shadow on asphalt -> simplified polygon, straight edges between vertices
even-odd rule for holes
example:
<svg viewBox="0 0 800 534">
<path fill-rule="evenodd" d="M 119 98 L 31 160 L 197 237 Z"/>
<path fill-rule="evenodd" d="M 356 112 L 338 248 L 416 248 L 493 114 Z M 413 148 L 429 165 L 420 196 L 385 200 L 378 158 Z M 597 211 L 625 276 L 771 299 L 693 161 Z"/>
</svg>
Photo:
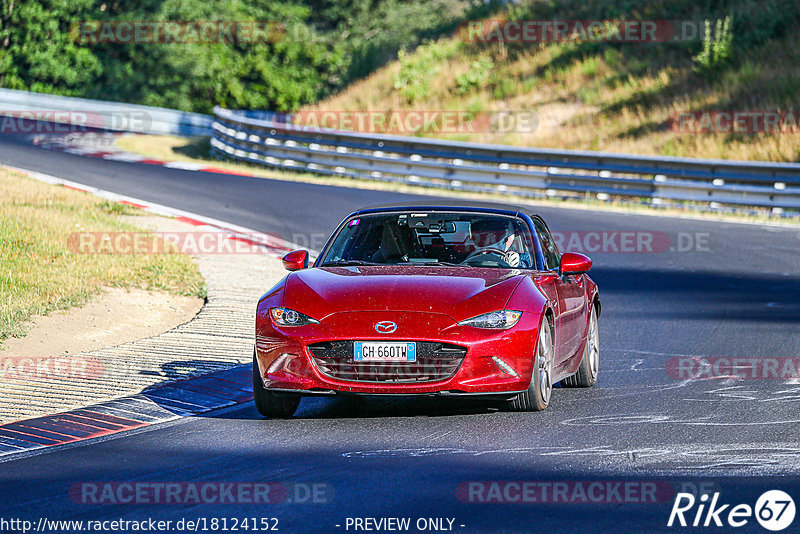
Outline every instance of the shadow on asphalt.
<svg viewBox="0 0 800 534">
<path fill-rule="evenodd" d="M 735 275 L 713 272 L 697 272 L 596 267 L 589 273 L 600 288 L 601 296 L 633 294 L 654 302 L 663 300 L 683 302 L 681 306 L 664 305 L 652 306 L 650 313 L 654 316 L 666 318 L 673 317 L 683 317 L 689 319 L 718 319 L 793 323 L 800 322 L 800 276 L 751 273 L 744 275 Z"/>
<path fill-rule="evenodd" d="M 187 379 L 231 368 L 231 362 L 227 361 L 191 360 L 175 360 L 162 364 L 159 371 L 142 370 L 139 374 L 150 376 L 159 376 L 171 380 Z M 159 383 L 154 386 L 158 387 Z"/>
<path fill-rule="evenodd" d="M 482 415 L 504 411 L 502 402 L 472 399 L 459 399 L 428 397 L 410 398 L 391 398 L 342 396 L 324 399 L 307 398 L 303 400 L 295 417 L 302 419 L 325 419 L 346 418 L 350 419 L 396 417 L 440 417 L 474 415 Z"/>
<path fill-rule="evenodd" d="M 460 416 L 492 415 L 505 411 L 501 402 L 470 400 L 466 402 L 455 399 L 447 399 L 430 397 L 410 398 L 386 398 L 351 396 L 337 396 L 335 397 L 307 397 L 303 398 L 297 412 L 291 419 L 296 420 L 329 420 L 336 419 L 347 420 L 393 418 L 442 418 Z M 224 419 L 258 419 L 269 420 L 260 415 L 252 402 L 243 404 L 239 407 L 250 409 L 201 414 L 200 417 Z"/>
</svg>

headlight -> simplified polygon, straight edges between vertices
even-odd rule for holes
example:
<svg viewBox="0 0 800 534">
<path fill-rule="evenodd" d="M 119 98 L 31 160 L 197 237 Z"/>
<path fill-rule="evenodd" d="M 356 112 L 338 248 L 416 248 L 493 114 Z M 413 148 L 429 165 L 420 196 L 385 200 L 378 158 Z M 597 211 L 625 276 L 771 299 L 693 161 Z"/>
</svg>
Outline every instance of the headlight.
<svg viewBox="0 0 800 534">
<path fill-rule="evenodd" d="M 311 324 L 318 324 L 318 321 L 308 316 L 294 310 L 285 308 L 270 308 L 270 315 L 275 324 L 282 326 L 301 326 Z"/>
<path fill-rule="evenodd" d="M 459 325 L 471 326 L 479 328 L 494 329 L 507 329 L 512 327 L 517 323 L 523 312 L 510 310 L 499 310 L 474 317 L 466 320 L 459 323 Z"/>
</svg>

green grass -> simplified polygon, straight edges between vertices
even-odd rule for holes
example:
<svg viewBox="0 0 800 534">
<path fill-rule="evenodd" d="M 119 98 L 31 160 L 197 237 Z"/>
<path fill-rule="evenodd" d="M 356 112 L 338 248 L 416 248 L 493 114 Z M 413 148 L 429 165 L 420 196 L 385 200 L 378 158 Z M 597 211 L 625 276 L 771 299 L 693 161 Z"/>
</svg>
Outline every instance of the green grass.
<svg viewBox="0 0 800 534">
<path fill-rule="evenodd" d="M 0 169 L 0 308 L 0 341 L 9 337 L 25 335 L 25 321 L 34 316 L 85 304 L 105 287 L 123 287 L 165 291 L 176 294 L 204 297 L 206 289 L 204 279 L 190 257 L 180 254 L 138 255 L 126 254 L 78 254 L 70 250 L 68 242 L 71 235 L 82 232 L 142 231 L 120 217 L 137 213 L 135 209 L 62 187 L 45 184 L 13 172 Z"/>
<path fill-rule="evenodd" d="M 744 0 L 645 2 L 562 0 L 531 0 L 507 5 L 493 17 L 523 20 L 583 20 L 598 19 L 661 20 L 709 20 L 712 31 L 705 43 L 701 39 L 679 43 L 624 43 L 582 42 L 532 43 L 463 42 L 457 34 L 430 42 L 324 100 L 304 107 L 308 110 L 394 111 L 411 110 L 469 110 L 479 100 L 482 111 L 535 111 L 543 118 L 537 131 L 502 140 L 513 144 L 551 148 L 588 149 L 627 153 L 749 160 L 800 161 L 800 136 L 790 132 L 756 133 L 733 137 L 724 133 L 691 133 L 674 131 L 670 126 L 676 113 L 706 111 L 798 111 L 800 104 L 800 4 L 792 0 Z M 498 135 L 482 131 L 463 141 L 498 143 Z M 716 36 L 717 22 L 722 32 L 728 19 L 728 36 Z M 414 134 L 447 137 L 440 132 L 431 131 Z"/>
</svg>

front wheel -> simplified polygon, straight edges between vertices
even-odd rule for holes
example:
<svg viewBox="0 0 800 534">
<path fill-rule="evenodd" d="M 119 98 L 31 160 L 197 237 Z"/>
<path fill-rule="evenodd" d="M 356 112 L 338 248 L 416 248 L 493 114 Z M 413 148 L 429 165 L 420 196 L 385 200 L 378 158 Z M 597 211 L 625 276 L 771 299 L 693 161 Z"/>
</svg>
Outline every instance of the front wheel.
<svg viewBox="0 0 800 534">
<path fill-rule="evenodd" d="M 580 364 L 575 374 L 562 380 L 562 385 L 566 387 L 592 387 L 597 381 L 599 366 L 599 345 L 598 322 L 597 312 L 594 307 L 591 312 L 584 353 Z"/>
<path fill-rule="evenodd" d="M 551 327 L 546 316 L 542 321 L 539 334 L 531 381 L 528 390 L 518 394 L 515 398 L 509 401 L 509 408 L 513 411 L 541 411 L 548 407 L 553 387 L 552 379 L 553 373 L 554 347 Z"/>
<path fill-rule="evenodd" d="M 278 395 L 265 389 L 260 375 L 254 350 L 253 365 L 253 387 L 254 399 L 257 410 L 262 416 L 270 418 L 288 418 L 294 415 L 299 405 L 300 399 L 300 395 Z"/>
</svg>

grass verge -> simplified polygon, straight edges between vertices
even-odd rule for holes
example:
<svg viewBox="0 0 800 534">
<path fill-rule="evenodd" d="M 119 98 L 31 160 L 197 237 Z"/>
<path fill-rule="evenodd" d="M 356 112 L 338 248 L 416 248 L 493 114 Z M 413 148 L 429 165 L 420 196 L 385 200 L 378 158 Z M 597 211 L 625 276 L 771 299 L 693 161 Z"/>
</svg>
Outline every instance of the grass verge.
<svg viewBox="0 0 800 534">
<path fill-rule="evenodd" d="M 68 238 L 75 232 L 112 232 L 141 230 L 135 226 L 120 219 L 122 215 L 135 215 L 138 210 L 62 187 L 45 184 L 11 171 L 0 169 L 0 337 L 0 341 L 12 336 L 19 337 L 25 334 L 25 322 L 33 316 L 84 304 L 105 287 L 120 287 L 167 291 L 175 294 L 205 297 L 206 288 L 204 279 L 190 257 L 180 254 L 136 255 L 130 254 L 76 254 L 68 248 Z"/>
</svg>

